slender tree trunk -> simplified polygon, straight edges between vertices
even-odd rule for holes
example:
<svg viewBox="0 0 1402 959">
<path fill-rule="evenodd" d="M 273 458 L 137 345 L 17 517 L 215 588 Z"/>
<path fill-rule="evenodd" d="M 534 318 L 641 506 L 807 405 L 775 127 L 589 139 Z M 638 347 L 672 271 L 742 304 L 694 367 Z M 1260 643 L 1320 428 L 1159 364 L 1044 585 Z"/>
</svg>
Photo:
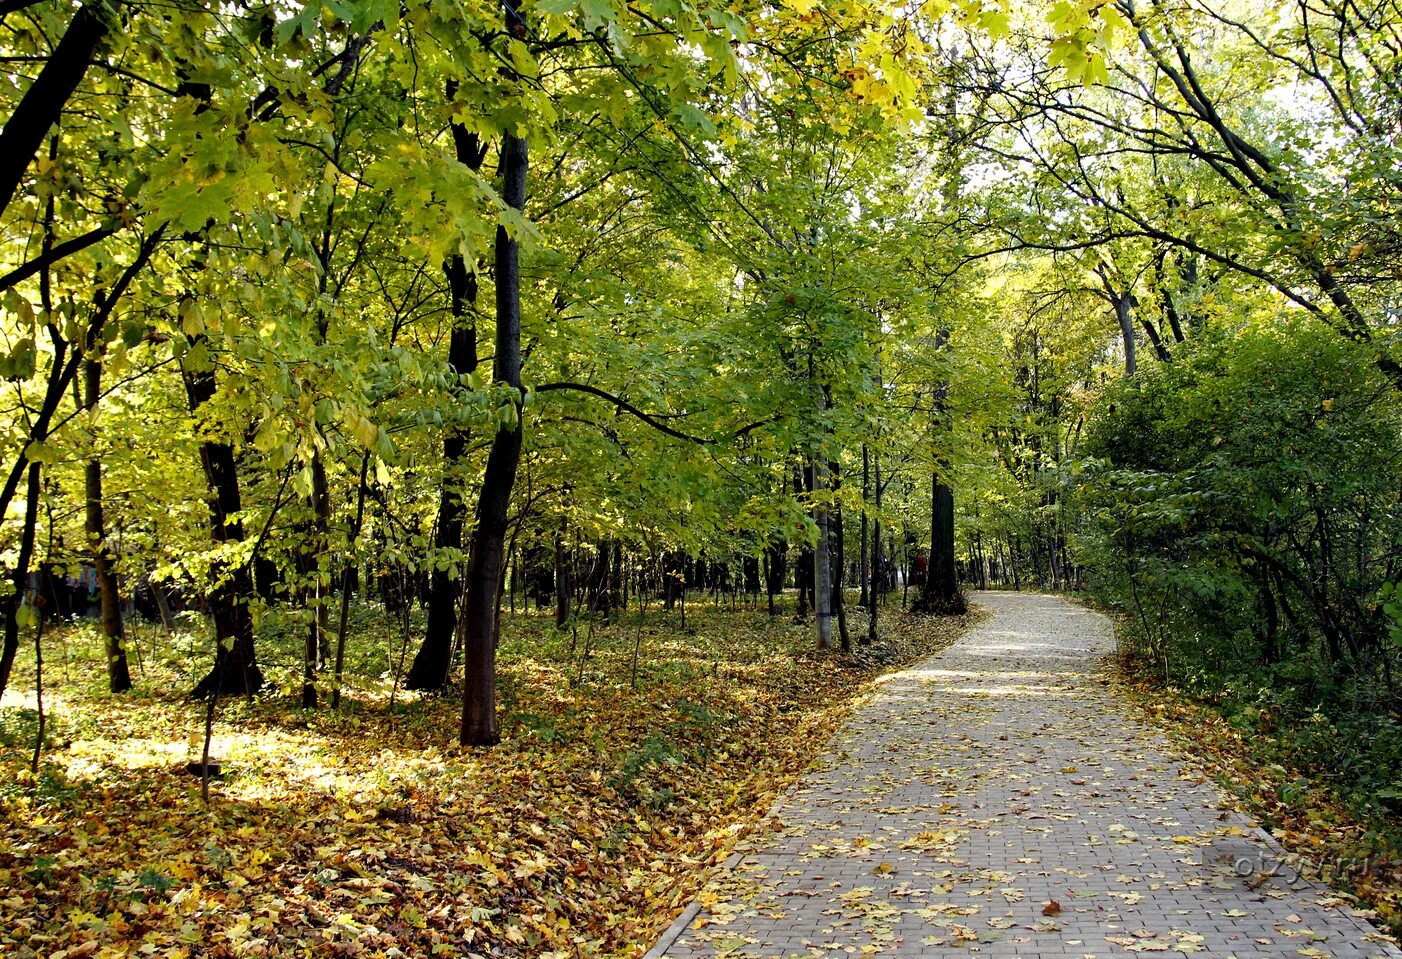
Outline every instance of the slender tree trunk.
<svg viewBox="0 0 1402 959">
<path fill-rule="evenodd" d="M 357 494 L 356 510 L 353 522 L 349 532 L 345 567 L 342 575 L 341 596 L 335 653 L 334 674 L 331 707 L 339 710 L 343 681 L 344 657 L 348 632 L 350 606 L 356 580 L 354 558 L 354 544 L 363 526 L 364 509 L 368 486 L 368 475 L 371 453 L 367 450 L 363 455 Z"/>
<path fill-rule="evenodd" d="M 867 443 L 862 443 L 863 474 L 862 479 L 862 498 L 863 508 L 860 522 L 859 577 L 859 592 L 858 605 L 867 609 L 870 603 L 868 589 L 869 584 L 868 567 L 868 544 L 869 522 L 866 505 L 870 502 L 870 458 Z"/>
<path fill-rule="evenodd" d="M 836 559 L 832 584 L 832 601 L 837 617 L 840 650 L 845 654 L 849 654 L 851 650 L 851 641 L 848 625 L 843 590 L 846 560 L 845 551 L 845 536 L 842 510 L 840 504 L 834 509 L 834 521 L 836 526 L 835 545 Z M 834 478 L 838 467 L 834 466 Z"/>
<path fill-rule="evenodd" d="M 571 594 L 570 573 L 565 542 L 566 521 L 562 518 L 560 529 L 555 536 L 554 545 L 555 562 L 554 566 L 556 602 L 555 611 L 555 624 L 557 628 L 564 628 L 571 616 Z"/>
<path fill-rule="evenodd" d="M 302 550 L 301 575 L 311 581 L 305 585 L 305 605 L 310 607 L 311 616 L 305 638 L 302 698 L 302 708 L 315 709 L 318 702 L 316 679 L 318 664 L 328 658 L 323 653 L 323 647 L 329 645 L 327 638 L 327 617 L 322 586 L 321 562 L 328 545 L 330 518 L 329 488 L 324 463 L 318 450 L 313 456 L 311 466 L 312 478 L 311 505 L 313 517 L 311 533 Z"/>
<path fill-rule="evenodd" d="M 872 540 L 873 552 L 869 583 L 869 619 L 865 643 L 874 643 L 878 636 L 878 612 L 883 591 L 885 587 L 883 564 L 881 510 L 883 499 L 883 488 L 880 461 L 877 457 L 874 467 L 875 516 L 873 520 L 873 535 Z"/>
<path fill-rule="evenodd" d="M 314 519 L 319 547 L 325 554 L 330 552 L 330 533 L 332 513 L 329 484 L 322 452 L 317 451 L 312 461 Z M 317 667 L 323 670 L 330 665 L 332 653 L 329 626 L 329 603 L 333 580 L 330 566 L 323 572 L 317 563 L 317 588 L 321 596 L 314 621 L 317 635 Z"/>
<path fill-rule="evenodd" d="M 85 491 L 86 495 L 85 528 L 92 554 L 100 593 L 102 631 L 104 640 L 110 691 L 114 693 L 125 692 L 133 688 L 123 642 L 124 634 L 117 578 L 113 567 L 115 558 L 105 532 L 103 501 L 103 476 L 101 460 L 95 456 L 85 464 Z M 88 358 L 84 368 L 84 407 L 90 414 L 97 409 L 101 390 L 102 361 Z"/>
<path fill-rule="evenodd" d="M 781 541 L 768 547 L 765 554 L 766 567 L 765 572 L 765 584 L 768 606 L 768 613 L 771 617 L 777 616 L 779 611 L 775 598 L 783 591 L 786 573 L 787 544 Z"/>
<path fill-rule="evenodd" d="M 814 590 L 814 609 L 818 649 L 826 650 L 833 647 L 832 629 L 833 625 L 832 580 L 830 566 L 831 527 L 831 512 L 827 504 L 821 501 L 828 484 L 828 466 L 821 451 L 815 451 L 812 457 L 813 518 L 818 530 L 817 542 L 814 552 L 813 576 Z M 824 392 L 820 389 L 818 393 L 818 413 L 821 418 L 826 408 Z"/>
<path fill-rule="evenodd" d="M 460 564 L 455 560 L 448 565 L 435 564 L 429 578 L 424 639 L 415 656 L 404 685 L 412 690 L 437 690 L 448 686 L 454 640 L 458 633 L 457 619 L 461 596 Z M 463 526 L 466 516 L 464 471 L 469 438 L 467 430 L 451 426 L 443 439 L 444 480 L 440 491 L 434 546 L 439 555 L 460 553 L 463 543 Z M 478 367 L 477 333 L 472 314 L 479 288 L 475 274 L 461 255 L 453 255 L 445 265 L 453 324 L 449 342 L 448 365 L 457 378 L 472 373 Z M 487 149 L 478 136 L 458 124 L 451 125 L 457 161 L 474 171 L 481 170 Z M 449 82 L 447 94 L 450 100 L 456 94 L 456 82 Z"/>
<path fill-rule="evenodd" d="M 174 616 L 171 609 L 170 604 L 163 585 L 155 580 L 148 581 L 148 587 L 151 591 L 152 597 L 156 604 L 163 628 L 168 634 L 174 630 L 175 626 Z"/>
<path fill-rule="evenodd" d="M 1141 325 L 1158 359 L 1162 362 L 1171 362 L 1171 355 L 1159 331 L 1154 326 L 1147 317 L 1141 317 Z"/>
<path fill-rule="evenodd" d="M 0 600 L 4 615 L 4 629 L 3 644 L 0 648 L 0 695 L 7 686 L 19 646 L 20 630 L 19 611 L 24 601 L 28 585 L 29 568 L 32 561 L 36 535 L 40 490 L 41 463 L 31 461 L 28 465 L 25 508 L 18 559 L 11 575 L 12 594 Z"/>
<path fill-rule="evenodd" d="M 522 447 L 521 405 L 518 397 L 514 422 L 498 427 L 489 455 L 478 505 L 467 586 L 464 695 L 460 740 L 462 745 L 492 745 L 498 741 L 494 642 L 498 583 L 502 564 L 509 505 Z M 520 285 L 518 240 L 503 226 L 498 226 L 495 240 L 496 324 L 494 371 L 496 383 L 516 390 L 519 398 L 521 388 Z M 501 146 L 502 198 L 510 209 L 524 210 L 528 164 L 527 141 L 506 133 Z M 508 21 L 519 21 L 518 15 L 508 7 Z"/>
</svg>

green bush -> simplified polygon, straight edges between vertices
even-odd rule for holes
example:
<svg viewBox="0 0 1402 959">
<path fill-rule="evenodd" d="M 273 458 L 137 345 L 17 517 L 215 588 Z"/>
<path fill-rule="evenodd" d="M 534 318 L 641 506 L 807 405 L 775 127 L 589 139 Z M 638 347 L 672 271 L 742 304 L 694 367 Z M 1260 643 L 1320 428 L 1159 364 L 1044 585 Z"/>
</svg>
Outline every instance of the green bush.
<svg viewBox="0 0 1402 959">
<path fill-rule="evenodd" d="M 1397 692 L 1396 594 L 1402 538 L 1402 416 L 1395 389 L 1377 372 L 1370 347 L 1348 341 L 1317 323 L 1294 319 L 1204 334 L 1180 346 L 1169 363 L 1150 365 L 1107 390 L 1087 424 L 1086 461 L 1080 464 L 1075 494 L 1084 524 L 1077 544 L 1099 597 L 1128 618 L 1127 651 L 1164 677 L 1215 703 L 1236 726 L 1262 732 L 1273 748 L 1330 771 L 1361 801 L 1402 781 L 1402 754 L 1396 717 L 1402 701 Z"/>
</svg>

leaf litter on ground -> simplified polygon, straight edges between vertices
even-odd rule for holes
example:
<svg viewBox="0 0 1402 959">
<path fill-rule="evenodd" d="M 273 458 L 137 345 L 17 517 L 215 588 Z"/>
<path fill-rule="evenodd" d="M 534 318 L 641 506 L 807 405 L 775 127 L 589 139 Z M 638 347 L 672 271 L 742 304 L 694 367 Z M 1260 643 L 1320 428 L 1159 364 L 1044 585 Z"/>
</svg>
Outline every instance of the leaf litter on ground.
<svg viewBox="0 0 1402 959">
<path fill-rule="evenodd" d="M 207 808 L 185 764 L 197 757 L 204 705 L 183 700 L 184 680 L 151 657 L 141 695 L 113 698 L 94 686 L 100 642 L 89 632 L 63 640 L 87 651 L 87 670 L 46 676 L 51 732 L 39 776 L 29 776 L 22 708 L 4 709 L 0 759 L 0 952 L 17 956 L 530 956 L 640 956 L 806 767 L 876 675 L 948 645 L 973 620 L 890 617 L 888 638 L 845 659 L 812 651 L 810 630 L 759 611 L 693 608 L 684 632 L 673 615 L 656 614 L 643 631 L 644 660 L 635 692 L 630 674 L 637 614 L 623 613 L 585 649 L 535 615 L 509 618 L 499 662 L 504 739 L 494 750 L 457 749 L 455 696 L 398 697 L 391 712 L 388 674 L 354 676 L 342 712 L 304 712 L 285 694 L 225 702 L 219 710 L 212 753 L 224 766 Z M 354 642 L 380 651 L 368 664 L 390 662 L 396 639 L 370 621 Z M 12 686 L 33 688 L 21 665 Z"/>
</svg>

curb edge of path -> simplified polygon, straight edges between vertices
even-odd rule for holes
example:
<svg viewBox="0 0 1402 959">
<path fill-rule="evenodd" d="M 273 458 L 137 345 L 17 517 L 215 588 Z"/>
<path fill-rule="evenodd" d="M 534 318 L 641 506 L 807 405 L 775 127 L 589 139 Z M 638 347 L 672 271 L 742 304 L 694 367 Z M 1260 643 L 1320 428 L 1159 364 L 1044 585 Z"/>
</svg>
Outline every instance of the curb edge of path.
<svg viewBox="0 0 1402 959">
<path fill-rule="evenodd" d="M 690 902 L 664 932 L 651 949 L 644 955 L 642 959 L 664 959 L 668 950 L 677 941 L 699 914 L 702 908 L 702 903 L 698 899 Z M 783 804 L 798 789 L 798 781 L 777 799 L 760 823 L 773 816 Z M 746 852 L 736 851 L 719 867 L 718 873 L 731 871 L 746 858 Z"/>
<path fill-rule="evenodd" d="M 668 928 L 653 947 L 644 955 L 643 959 L 663 959 L 667 951 L 681 935 L 700 912 L 702 904 L 698 901 L 692 901 Z"/>
<path fill-rule="evenodd" d="M 667 951 L 676 941 L 700 913 L 702 906 L 699 899 L 691 902 L 661 936 L 651 950 L 644 955 L 642 959 L 664 959 Z M 724 862 L 718 872 L 732 871 L 745 857 L 745 853 L 737 851 Z M 772 816 L 782 802 L 794 791 L 795 785 L 778 800 L 765 818 Z"/>
</svg>

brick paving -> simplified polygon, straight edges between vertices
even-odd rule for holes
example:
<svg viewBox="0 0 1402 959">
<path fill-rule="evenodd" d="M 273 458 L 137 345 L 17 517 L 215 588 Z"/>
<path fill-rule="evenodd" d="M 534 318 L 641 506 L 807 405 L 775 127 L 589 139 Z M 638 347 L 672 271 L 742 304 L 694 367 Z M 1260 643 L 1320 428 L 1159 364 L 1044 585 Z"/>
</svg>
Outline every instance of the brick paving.
<svg viewBox="0 0 1402 959">
<path fill-rule="evenodd" d="M 773 812 L 766 828 L 702 894 L 700 915 L 664 951 L 672 959 L 708 957 L 968 956 L 1079 959 L 1154 953 L 1220 957 L 1402 957 L 1362 914 L 1323 887 L 1295 878 L 1278 846 L 1227 804 L 1219 789 L 1185 767 L 1163 736 L 1128 716 L 1098 673 L 1098 660 L 1113 644 L 1107 619 L 1056 597 L 986 592 L 977 597 L 994 615 L 945 652 L 886 679 L 836 738 L 823 760 Z"/>
</svg>

